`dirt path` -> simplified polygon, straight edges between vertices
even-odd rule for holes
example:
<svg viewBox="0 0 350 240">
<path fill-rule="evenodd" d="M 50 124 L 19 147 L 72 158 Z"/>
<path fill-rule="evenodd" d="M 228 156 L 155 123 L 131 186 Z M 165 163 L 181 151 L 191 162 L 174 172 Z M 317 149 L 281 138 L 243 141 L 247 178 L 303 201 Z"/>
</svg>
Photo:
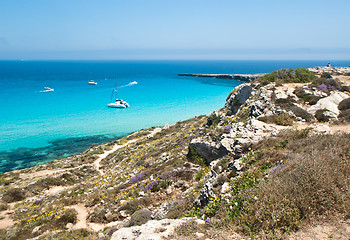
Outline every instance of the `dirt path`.
<svg viewBox="0 0 350 240">
<path fill-rule="evenodd" d="M 11 212 L 8 210 L 6 211 L 5 211 L 0 215 L 3 216 L 4 216 L 4 218 L 0 220 L 0 229 L 5 229 L 14 225 L 15 222 L 10 218 L 10 216 Z"/>
<path fill-rule="evenodd" d="M 110 154 L 114 152 L 119 149 L 124 147 L 131 143 L 132 143 L 138 140 L 139 139 L 133 139 L 135 140 L 131 140 L 126 143 L 122 145 L 118 145 L 116 144 L 111 150 L 107 151 L 102 154 L 99 155 L 97 160 L 95 160 L 93 164 L 96 170 L 102 175 L 104 174 L 103 170 L 100 169 L 100 162 L 104 159 Z"/>
<path fill-rule="evenodd" d="M 50 170 L 44 170 L 32 173 L 21 173 L 19 176 L 22 180 L 33 179 L 35 178 L 47 176 L 62 172 L 68 171 L 74 169 L 72 168 L 65 168 L 67 169 Z"/>
<path fill-rule="evenodd" d="M 87 223 L 88 212 L 86 206 L 85 208 L 84 204 L 79 204 L 77 205 L 73 205 L 68 208 L 74 208 L 77 212 L 77 222 L 74 226 L 73 229 L 77 229 L 88 228 Z"/>
</svg>

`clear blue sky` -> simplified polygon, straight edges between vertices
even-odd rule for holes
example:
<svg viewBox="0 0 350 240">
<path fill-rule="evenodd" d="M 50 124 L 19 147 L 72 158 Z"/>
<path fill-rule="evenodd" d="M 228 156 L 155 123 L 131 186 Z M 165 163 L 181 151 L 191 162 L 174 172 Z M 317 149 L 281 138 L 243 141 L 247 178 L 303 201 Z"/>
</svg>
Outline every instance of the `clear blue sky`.
<svg viewBox="0 0 350 240">
<path fill-rule="evenodd" d="M 198 59 L 346 59 L 350 59 L 350 0 L 247 0 L 243 1 L 231 0 L 0 0 L 0 59 Z"/>
</svg>

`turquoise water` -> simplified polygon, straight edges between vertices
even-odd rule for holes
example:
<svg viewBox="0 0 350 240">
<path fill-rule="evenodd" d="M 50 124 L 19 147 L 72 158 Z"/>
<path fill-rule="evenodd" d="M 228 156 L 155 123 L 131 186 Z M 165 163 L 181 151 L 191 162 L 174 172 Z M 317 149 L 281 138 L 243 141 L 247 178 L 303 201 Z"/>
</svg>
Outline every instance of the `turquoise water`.
<svg viewBox="0 0 350 240">
<path fill-rule="evenodd" d="M 262 73 L 285 67 L 312 67 L 316 65 L 325 65 L 328 61 L 21 61 L 0 61 L 0 131 L 0 172 L 23 168 L 80 152 L 93 144 L 97 144 L 115 139 L 134 131 L 153 126 L 169 124 L 203 114 L 207 114 L 219 108 L 224 106 L 225 100 L 230 91 L 241 83 L 237 81 L 205 78 L 177 77 L 177 73 Z M 130 108 L 124 109 L 111 109 L 106 106 L 111 100 L 111 94 L 115 86 L 116 75 L 117 77 L 118 97 L 124 99 L 130 104 Z M 337 61 L 335 64 L 349 66 L 350 61 Z M 89 79 L 94 79 L 99 85 L 88 85 Z M 45 87 L 53 88 L 54 92 L 41 92 Z M 139 84 L 129 85 L 133 80 Z"/>
</svg>

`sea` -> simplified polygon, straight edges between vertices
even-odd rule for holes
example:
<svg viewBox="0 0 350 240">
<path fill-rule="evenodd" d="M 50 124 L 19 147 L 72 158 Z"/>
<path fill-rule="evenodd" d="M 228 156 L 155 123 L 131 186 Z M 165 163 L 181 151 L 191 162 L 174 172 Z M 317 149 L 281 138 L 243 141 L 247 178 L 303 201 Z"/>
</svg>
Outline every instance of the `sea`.
<svg viewBox="0 0 350 240">
<path fill-rule="evenodd" d="M 82 152 L 93 144 L 99 144 L 117 139 L 137 130 L 174 123 L 203 114 L 208 114 L 224 106 L 226 98 L 231 91 L 243 82 L 223 79 L 191 77 L 179 77 L 178 73 L 229 74 L 247 74 L 264 73 L 283 68 L 291 68 L 325 66 L 330 61 L 167 61 L 25 61 L 0 61 L 0 173 L 29 167 L 72 155 Z M 131 107 L 124 109 L 107 108 L 107 104 L 114 101 L 112 94 L 116 88 L 118 97 L 128 102 Z M 350 61 L 334 61 L 330 62 L 334 66 L 350 66 Z M 98 85 L 88 85 L 89 80 L 94 80 Z M 55 91 L 46 91 L 47 86 Z"/>
</svg>

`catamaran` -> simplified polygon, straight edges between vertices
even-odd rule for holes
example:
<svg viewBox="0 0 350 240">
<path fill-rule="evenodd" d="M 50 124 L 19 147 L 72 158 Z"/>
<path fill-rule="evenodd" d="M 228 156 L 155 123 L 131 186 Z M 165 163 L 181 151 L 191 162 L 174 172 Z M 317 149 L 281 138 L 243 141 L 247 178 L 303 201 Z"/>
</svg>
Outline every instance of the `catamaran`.
<svg viewBox="0 0 350 240">
<path fill-rule="evenodd" d="M 117 96 L 117 82 L 116 80 L 115 88 L 112 92 L 111 99 L 111 103 L 108 104 L 108 107 L 113 108 L 125 108 L 129 107 L 129 104 L 125 101 L 122 99 L 118 99 Z M 112 103 L 113 99 L 115 99 L 114 103 L 113 101 Z"/>
</svg>

